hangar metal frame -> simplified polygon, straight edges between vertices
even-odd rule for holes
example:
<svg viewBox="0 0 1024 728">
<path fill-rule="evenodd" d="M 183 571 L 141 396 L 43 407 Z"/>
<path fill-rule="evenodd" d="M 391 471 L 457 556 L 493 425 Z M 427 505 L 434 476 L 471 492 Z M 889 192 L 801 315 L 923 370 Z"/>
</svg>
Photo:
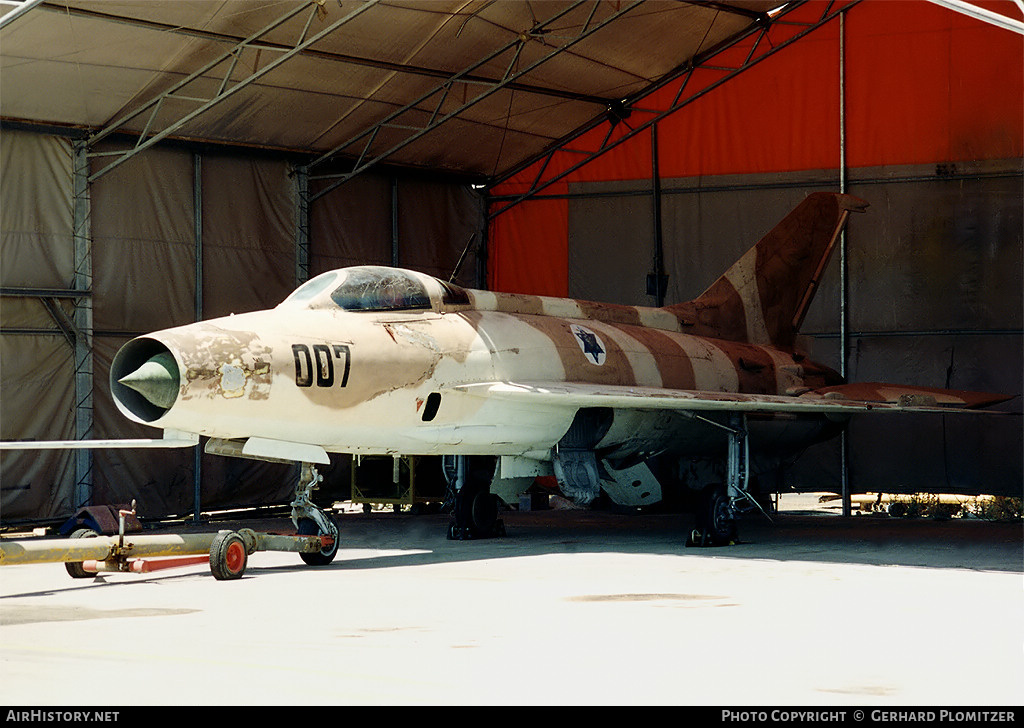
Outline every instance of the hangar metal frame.
<svg viewBox="0 0 1024 728">
<path fill-rule="evenodd" d="M 340 152 L 369 137 L 363 149 L 355 153 L 356 168 L 342 175 L 324 175 L 341 183 L 380 162 L 501 89 L 584 102 L 598 108 L 594 124 L 621 108 L 621 100 L 520 82 L 521 77 L 633 10 L 643 2 L 635 0 L 594 25 L 590 23 L 603 0 L 577 0 L 550 18 L 538 22 L 486 57 L 455 73 L 411 64 L 399 64 L 321 51 L 310 47 L 380 1 L 369 0 L 312 36 L 308 35 L 313 19 L 324 12 L 322 2 L 308 0 L 244 39 L 204 30 L 178 27 L 139 18 L 123 17 L 73 6 L 58 7 L 41 0 L 28 0 L 21 8 L 3 18 L 4 25 L 33 8 L 76 16 L 233 44 L 230 48 L 147 102 L 107 123 L 87 138 L 88 149 L 120 131 L 138 138 L 128 149 L 99 153 L 116 159 L 90 175 L 90 183 L 140 152 L 169 137 L 190 122 L 293 57 L 299 55 L 442 79 L 439 84 L 421 97 L 315 158 L 309 165 L 310 170 L 338 157 Z M 528 40 L 541 39 L 546 46 L 550 40 L 543 37 L 553 22 L 589 4 L 588 19 L 576 35 L 553 47 L 526 68 L 511 72 Z M 750 20 L 741 33 L 716 47 L 719 51 L 746 36 L 753 28 L 770 26 L 769 14 L 721 3 L 698 0 L 681 0 L 679 4 L 700 7 Z M 244 50 L 279 52 L 280 56 L 242 79 L 231 80 Z M 268 39 L 267 35 L 304 13 L 308 13 L 297 43 L 288 47 Z M 410 134 L 401 142 L 367 160 L 371 144 L 383 128 L 405 128 Z M 456 84 L 485 87 L 484 91 L 443 116 L 439 111 Z M 158 129 L 157 117 L 167 99 L 199 103 L 199 107 Z M 400 124 L 397 118 L 436 96 L 437 104 L 427 124 Z M 221 82 L 215 95 L 188 94 L 188 87 L 216 69 Z M 507 53 L 513 54 L 505 75 L 497 79 L 472 72 Z M 640 99 L 666 82 L 662 79 L 632 96 Z M 790 12 L 807 0 L 796 0 L 782 5 L 781 14 Z M 139 118 L 145 118 L 143 129 L 132 132 L 127 123 Z M 334 185 L 316 193 L 317 198 L 333 189 Z"/>
<path fill-rule="evenodd" d="M 1024 23 L 999 13 L 962 0 L 930 0 L 934 3 L 953 11 L 961 13 L 967 16 L 1019 34 L 1024 34 Z M 1024 12 L 1024 0 L 1014 0 L 1018 7 Z"/>
<path fill-rule="evenodd" d="M 793 24 L 787 18 L 808 0 L 793 0 L 767 12 L 710 0 L 680 0 L 679 5 L 703 8 L 749 20 L 740 32 L 715 44 L 649 85 L 622 99 L 609 99 L 575 91 L 521 82 L 522 76 L 600 29 L 588 20 L 577 36 L 555 47 L 527 68 L 511 73 L 527 41 L 542 34 L 548 25 L 576 9 L 590 4 L 589 15 L 592 19 L 601 0 L 575 0 L 549 19 L 541 21 L 484 58 L 455 73 L 412 63 L 397 63 L 315 49 L 310 46 L 381 2 L 377 0 L 366 0 L 312 36 L 308 34 L 315 18 L 327 16 L 322 0 L 303 0 L 255 33 L 243 38 L 197 28 L 177 26 L 139 17 L 107 13 L 73 5 L 58 6 L 43 0 L 2 0 L 18 7 L 0 18 L 0 29 L 33 10 L 55 12 L 232 44 L 228 50 L 141 106 L 108 123 L 87 138 L 86 146 L 91 150 L 98 142 L 119 131 L 138 136 L 136 143 L 126 150 L 101 154 L 117 157 L 112 163 L 90 174 L 91 182 L 136 154 L 169 137 L 189 122 L 297 55 L 334 60 L 407 74 L 440 78 L 441 82 L 428 92 L 325 152 L 314 152 L 310 170 L 338 157 L 340 152 L 369 137 L 370 141 L 354 154 L 355 168 L 341 175 L 324 175 L 342 182 L 386 159 L 402 148 L 501 89 L 521 90 L 534 94 L 581 101 L 598 107 L 598 112 L 590 122 L 551 143 L 542 152 L 484 180 L 484 187 L 491 188 L 537 162 L 544 160 L 537 182 L 524 196 L 537 193 L 548 185 L 541 181 L 547 164 L 559 150 L 586 156 L 570 172 L 629 137 L 609 141 L 618 122 L 627 122 L 626 114 L 649 113 L 636 102 L 682 77 L 675 103 L 662 111 L 664 116 L 686 105 L 679 101 L 694 71 L 716 69 L 711 60 L 718 54 L 755 33 L 759 34 L 746 60 L 739 66 L 720 66 L 716 70 L 732 75 L 771 55 L 758 50 L 764 39 L 774 44 L 774 29 Z M 1024 23 L 960 0 L 931 0 L 935 4 L 1023 34 Z M 231 79 L 244 51 L 277 52 L 279 56 L 240 80 Z M 156 116 L 167 99 L 187 100 L 201 105 L 157 131 Z M 443 116 L 440 111 L 456 84 L 487 86 L 484 92 Z M 372 141 L 383 128 L 404 127 L 411 135 L 389 149 L 369 157 Z M 567 146 L 608 119 L 613 123 L 606 140 L 596 149 L 576 150 Z M 306 12 L 298 39 L 289 46 L 268 37 L 269 33 Z M 223 71 L 216 94 L 187 94 L 187 86 L 220 66 Z M 397 118 L 430 99 L 437 99 L 428 124 L 400 124 Z M 790 39 L 794 41 L 860 1 L 830 0 L 825 3 L 822 19 Z M 490 60 L 509 52 L 514 54 L 502 79 L 472 73 Z M 149 115 L 141 131 L 128 129 L 125 125 L 148 111 Z M 602 22 L 602 26 L 630 12 L 640 3 L 630 3 Z M 655 124 L 659 117 L 645 120 L 634 132 Z M 317 198 L 334 188 L 317 191 Z"/>
<path fill-rule="evenodd" d="M 308 35 L 313 20 L 322 10 L 322 6 L 314 0 L 289 11 L 272 23 L 206 64 L 167 90 L 152 99 L 141 107 L 125 115 L 89 137 L 85 144 L 90 148 L 122 127 L 127 122 L 149 110 L 149 115 L 144 129 L 134 146 L 127 150 L 107 153 L 116 157 L 114 161 L 89 176 L 89 181 L 92 182 L 137 154 L 167 137 L 193 119 L 236 93 L 299 53 L 374 6 L 380 0 L 369 0 L 312 36 Z M 263 36 L 305 11 L 309 13 L 295 46 L 281 54 L 278 58 L 234 84 L 229 83 L 242 52 L 258 43 Z M 158 132 L 149 134 L 164 100 L 170 98 L 199 102 L 199 107 L 176 120 Z M 190 97 L 181 92 L 209 71 L 226 63 L 227 67 L 216 93 L 210 97 Z M 261 44 L 260 49 L 278 49 Z"/>
<path fill-rule="evenodd" d="M 195 28 L 189 28 L 148 20 L 112 15 L 73 6 L 59 8 L 60 12 L 71 15 L 105 20 L 109 22 L 173 34 L 233 44 L 237 48 L 246 41 L 241 37 Z M 450 71 L 407 63 L 394 63 L 388 61 L 320 50 L 307 47 L 298 51 L 296 55 L 418 76 L 445 79 L 450 79 L 452 75 Z M 614 99 L 563 89 L 546 87 L 515 81 L 504 84 L 506 88 L 542 96 L 575 101 L 584 101 L 603 108 L 612 103 Z M 38 6 L 41 11 L 58 9 L 46 4 L 46 0 L 0 0 L 0 6 L 4 3 L 23 4 L 18 11 L 0 18 L 0 28 L 28 9 Z M 290 47 L 265 39 L 248 44 L 253 50 L 288 51 Z M 750 12 L 719 3 L 701 2 L 694 1 L 690 4 L 713 6 L 723 11 L 750 16 Z M 466 83 L 493 84 L 496 79 L 467 73 L 463 78 Z"/>
<path fill-rule="evenodd" d="M 90 439 L 94 426 L 93 409 L 93 299 L 92 240 L 90 220 L 91 210 L 88 176 L 89 167 L 86 144 L 75 144 L 74 155 L 73 199 L 74 268 L 74 290 L 86 294 L 75 298 L 74 321 L 77 333 L 74 344 L 75 398 L 75 425 L 76 439 Z M 92 450 L 75 450 L 75 469 L 76 473 L 75 500 L 79 503 L 91 503 L 93 464 Z"/>
<path fill-rule="evenodd" d="M 509 202 L 489 214 L 489 219 L 495 218 L 528 198 L 534 198 L 545 189 L 642 132 L 718 87 L 843 14 L 862 0 L 849 0 L 844 3 L 829 2 L 818 19 L 807 22 L 785 20 L 791 13 L 806 3 L 802 1 L 786 4 L 778 14 L 766 22 L 760 21 L 718 45 L 700 54 L 654 85 L 631 98 L 623 100 L 619 108 L 609 111 L 608 118 L 597 118 L 588 125 L 560 139 L 556 145 L 509 170 L 492 181 L 491 187 L 501 184 L 539 163 L 537 174 L 526 191 L 512 196 L 491 196 L 491 202 Z M 746 58 L 737 66 L 712 65 L 712 60 L 753 34 L 757 35 Z M 646 109 L 635 106 L 643 99 L 678 80 L 678 87 L 672 101 L 664 109 Z M 684 96 L 695 72 L 701 70 L 719 71 L 725 75 L 711 83 Z M 547 178 L 543 177 L 552 160 L 562 151 L 578 155 L 579 161 Z M 595 148 L 568 148 L 571 144 L 607 122 L 608 129 Z M 784 39 L 770 38 L 772 28 L 797 28 L 796 33 Z M 646 114 L 647 118 L 635 125 L 629 122 L 634 113 Z M 613 134 L 620 124 L 629 130 L 613 139 Z M 769 46 L 766 51 L 762 44 L 767 40 Z"/>
<path fill-rule="evenodd" d="M 386 159 L 399 150 L 528 73 L 550 59 L 609 25 L 641 4 L 642 0 L 634 0 L 600 22 L 591 23 L 602 0 L 577 0 L 577 1 L 464 69 L 452 75 L 439 85 L 313 160 L 308 166 L 314 168 L 332 159 L 338 154 L 365 139 L 362 149 L 357 149 L 356 161 L 349 172 L 339 175 L 322 175 L 313 179 L 333 179 L 337 180 L 312 196 L 314 200 L 326 194 L 367 169 Z M 579 32 L 523 68 L 513 71 L 527 42 L 532 38 L 544 36 L 547 27 L 585 5 L 590 5 L 589 16 Z M 487 86 L 481 93 L 447 113 L 441 114 L 441 108 L 457 83 Z M 512 57 L 502 78 L 488 82 L 471 77 L 472 72 L 511 52 Z M 367 158 L 379 132 L 385 128 L 407 131 L 409 136 L 386 150 Z M 434 97 L 438 97 L 432 113 L 426 124 L 420 125 L 399 123 L 400 118 Z"/>
</svg>

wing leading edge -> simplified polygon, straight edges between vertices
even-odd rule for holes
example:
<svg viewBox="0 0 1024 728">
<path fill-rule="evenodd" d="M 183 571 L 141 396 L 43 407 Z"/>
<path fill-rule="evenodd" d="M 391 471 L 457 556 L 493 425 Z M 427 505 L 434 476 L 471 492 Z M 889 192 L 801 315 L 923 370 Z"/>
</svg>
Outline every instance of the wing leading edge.
<svg viewBox="0 0 1024 728">
<path fill-rule="evenodd" d="M 486 382 L 454 386 L 453 391 L 487 398 L 550 406 L 672 410 L 679 411 L 789 413 L 816 415 L 850 415 L 867 412 L 984 413 L 979 408 L 1013 398 L 1004 395 L 879 384 L 861 384 L 843 385 L 808 391 L 797 396 L 734 393 L 559 382 Z"/>
<path fill-rule="evenodd" d="M 58 450 L 81 449 L 145 449 L 182 448 L 193 447 L 199 444 L 199 436 L 191 433 L 186 433 L 168 430 L 163 438 L 121 439 L 81 440 L 62 440 L 46 441 L 26 440 L 8 441 L 0 442 L 0 450 L 26 450 L 49 449 Z"/>
</svg>

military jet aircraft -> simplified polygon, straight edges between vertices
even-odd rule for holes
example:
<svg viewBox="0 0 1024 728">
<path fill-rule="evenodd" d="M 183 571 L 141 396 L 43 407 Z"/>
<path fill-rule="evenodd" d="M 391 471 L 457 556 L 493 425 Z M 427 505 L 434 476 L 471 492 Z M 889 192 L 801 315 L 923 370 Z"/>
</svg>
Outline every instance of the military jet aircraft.
<svg viewBox="0 0 1024 728">
<path fill-rule="evenodd" d="M 702 537 L 722 541 L 735 537 L 735 515 L 742 504 L 753 501 L 750 484 L 814 443 L 836 435 L 855 413 L 968 410 L 1009 399 L 1000 395 L 878 384 L 846 384 L 835 371 L 811 361 L 794 348 L 796 335 L 847 218 L 868 204 L 846 194 L 814 193 L 803 202 L 695 300 L 658 309 L 466 289 L 415 271 L 363 265 L 327 272 L 306 282 L 275 308 L 191 324 L 135 338 L 113 360 L 110 385 L 119 410 L 131 420 L 165 430 L 166 437 L 208 437 L 206 452 L 305 463 L 292 516 L 303 533 L 336 533 L 336 525 L 307 498 L 319 478 L 315 465 L 329 463 L 328 454 L 441 455 L 456 499 L 449 537 L 484 537 L 501 528 L 493 489 L 516 485 L 523 490 L 538 476 L 554 476 L 564 495 L 589 504 L 603 490 L 614 502 L 632 505 L 659 500 L 663 488 L 684 487 L 701 492 L 698 522 Z"/>
<path fill-rule="evenodd" d="M 856 413 L 969 411 L 1010 398 L 1000 395 L 881 384 L 845 383 L 835 371 L 812 361 L 795 348 L 796 335 L 847 218 L 868 204 L 846 194 L 814 193 L 805 200 L 695 300 L 659 309 L 466 289 L 415 271 L 363 265 L 326 272 L 303 284 L 275 308 L 171 328 L 131 340 L 114 357 L 109 381 L 117 407 L 129 419 L 164 430 L 164 439 L 71 443 L 80 447 L 189 446 L 207 437 L 206 452 L 304 464 L 291 515 L 301 534 L 337 534 L 337 526 L 309 497 L 330 452 L 360 455 L 440 455 L 455 498 L 450 538 L 477 538 L 501 532 L 495 491 L 514 496 L 540 476 L 554 476 L 562 493 L 581 504 L 591 503 L 602 491 L 619 505 L 657 503 L 666 488 L 698 492 L 697 531 L 703 543 L 735 539 L 737 511 L 755 502 L 751 486 L 811 444 L 837 435 Z M 323 553 L 302 556 L 309 563 L 329 563 L 338 547 L 336 537 Z"/>
</svg>

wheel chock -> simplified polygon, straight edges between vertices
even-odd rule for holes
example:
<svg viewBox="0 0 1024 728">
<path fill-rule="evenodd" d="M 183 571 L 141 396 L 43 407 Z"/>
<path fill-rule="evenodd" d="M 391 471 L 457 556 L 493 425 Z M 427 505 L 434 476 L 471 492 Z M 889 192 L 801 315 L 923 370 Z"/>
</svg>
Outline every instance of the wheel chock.
<svg viewBox="0 0 1024 728">
<path fill-rule="evenodd" d="M 685 545 L 688 547 L 715 547 L 736 545 L 738 541 L 733 539 L 727 540 L 720 540 L 715 538 L 711 533 L 697 529 L 693 529 L 688 537 Z"/>
</svg>

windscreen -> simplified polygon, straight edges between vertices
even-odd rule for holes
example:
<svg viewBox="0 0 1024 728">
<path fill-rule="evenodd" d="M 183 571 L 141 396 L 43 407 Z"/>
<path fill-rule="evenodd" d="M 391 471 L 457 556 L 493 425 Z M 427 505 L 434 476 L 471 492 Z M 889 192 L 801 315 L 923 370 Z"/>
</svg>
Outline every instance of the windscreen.
<svg viewBox="0 0 1024 728">
<path fill-rule="evenodd" d="M 314 278 L 305 283 L 298 288 L 285 299 L 285 302 L 298 303 L 306 303 L 317 297 L 319 294 L 328 289 L 337 282 L 340 272 L 338 271 L 330 271 Z"/>
<path fill-rule="evenodd" d="M 374 311 L 420 309 L 430 308 L 430 301 L 427 291 L 419 279 L 401 270 L 379 267 L 360 267 L 343 271 L 344 279 L 331 294 L 331 299 L 341 308 L 351 311 Z"/>
</svg>

